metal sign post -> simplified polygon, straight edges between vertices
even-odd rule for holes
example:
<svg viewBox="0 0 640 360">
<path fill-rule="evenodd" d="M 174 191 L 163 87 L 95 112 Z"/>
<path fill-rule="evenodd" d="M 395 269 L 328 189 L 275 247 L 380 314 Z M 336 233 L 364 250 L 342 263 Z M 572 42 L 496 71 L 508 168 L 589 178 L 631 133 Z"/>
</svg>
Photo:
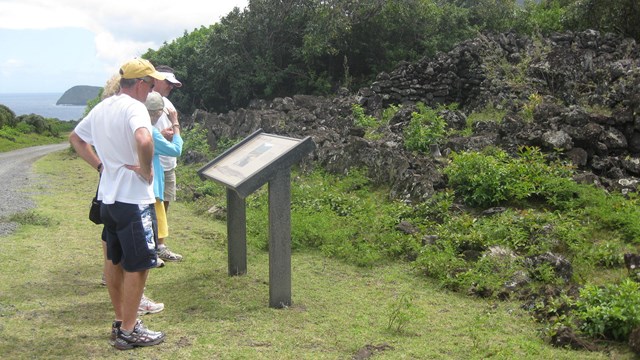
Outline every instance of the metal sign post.
<svg viewBox="0 0 640 360">
<path fill-rule="evenodd" d="M 233 276 L 245 274 L 247 270 L 246 231 L 246 213 L 245 198 L 263 185 L 268 182 L 269 190 L 269 306 L 273 308 L 283 308 L 291 305 L 291 199 L 290 180 L 291 166 L 296 163 L 305 155 L 314 149 L 315 145 L 309 137 L 300 140 L 276 135 L 262 133 L 262 130 L 258 130 L 198 170 L 199 177 L 213 180 L 227 186 L 227 192 L 228 273 Z"/>
<path fill-rule="evenodd" d="M 275 308 L 280 308 L 291 305 L 291 216 L 290 205 L 291 201 L 290 190 L 290 171 L 280 171 L 269 183 L 269 280 L 270 307 Z"/>
<path fill-rule="evenodd" d="M 241 275 L 246 273 L 247 269 L 247 263 L 246 259 L 247 255 L 246 242 L 246 212 L 245 199 L 239 197 L 237 193 L 227 187 L 227 226 L 228 248 L 228 275 Z"/>
</svg>

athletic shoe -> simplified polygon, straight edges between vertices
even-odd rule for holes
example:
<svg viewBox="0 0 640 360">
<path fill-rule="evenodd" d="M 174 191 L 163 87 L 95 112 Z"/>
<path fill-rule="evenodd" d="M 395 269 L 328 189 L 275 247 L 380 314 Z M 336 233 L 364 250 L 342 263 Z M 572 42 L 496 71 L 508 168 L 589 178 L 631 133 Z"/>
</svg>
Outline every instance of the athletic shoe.
<svg viewBox="0 0 640 360">
<path fill-rule="evenodd" d="M 164 304 L 162 303 L 157 303 L 147 297 L 143 294 L 140 302 L 138 311 L 138 315 L 153 314 L 157 313 L 163 310 L 164 308 Z"/>
<path fill-rule="evenodd" d="M 104 273 L 102 275 L 101 284 L 102 286 L 106 286 L 106 279 Z"/>
<path fill-rule="evenodd" d="M 114 323 L 113 321 L 111 331 L 110 338 L 110 344 L 113 346 L 117 337 L 118 330 L 119 330 L 122 323 L 122 321 L 118 320 L 114 320 Z"/>
<path fill-rule="evenodd" d="M 165 262 L 161 259 L 158 256 L 156 264 L 156 268 L 160 268 L 165 266 Z"/>
<path fill-rule="evenodd" d="M 135 347 L 151 346 L 156 345 L 164 341 L 166 335 L 162 332 L 157 332 L 147 329 L 143 324 L 141 320 L 137 320 L 133 330 L 130 334 L 125 334 L 121 327 L 118 329 L 117 336 L 113 346 L 120 350 L 125 350 L 132 349 Z"/>
<path fill-rule="evenodd" d="M 165 246 L 161 248 L 158 248 L 158 257 L 163 260 L 168 261 L 181 261 L 183 257 L 179 254 L 173 252 L 168 249 L 169 248 Z"/>
</svg>

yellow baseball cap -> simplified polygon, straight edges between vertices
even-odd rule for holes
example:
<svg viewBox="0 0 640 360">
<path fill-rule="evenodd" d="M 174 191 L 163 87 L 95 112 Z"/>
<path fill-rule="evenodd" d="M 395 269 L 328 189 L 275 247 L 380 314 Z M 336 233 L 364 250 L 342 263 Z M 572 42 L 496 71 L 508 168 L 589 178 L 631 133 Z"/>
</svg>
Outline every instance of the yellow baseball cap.
<svg viewBox="0 0 640 360">
<path fill-rule="evenodd" d="M 158 72 L 152 64 L 147 60 L 139 58 L 130 60 L 122 65 L 120 69 L 120 75 L 125 79 L 133 79 L 142 78 L 146 76 L 149 76 L 159 80 L 166 80 L 165 76 Z"/>
</svg>

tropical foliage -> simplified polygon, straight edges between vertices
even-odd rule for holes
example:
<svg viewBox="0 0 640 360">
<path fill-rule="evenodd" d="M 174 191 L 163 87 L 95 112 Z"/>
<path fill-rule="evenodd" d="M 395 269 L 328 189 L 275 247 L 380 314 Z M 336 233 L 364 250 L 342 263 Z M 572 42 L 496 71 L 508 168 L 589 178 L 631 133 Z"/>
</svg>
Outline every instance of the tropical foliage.
<svg viewBox="0 0 640 360">
<path fill-rule="evenodd" d="M 22 115 L 16 116 L 14 111 L 4 105 L 0 104 L 0 151 L 7 151 L 30 146 L 60 142 L 65 141 L 64 136 L 75 127 L 75 122 L 62 121 L 55 118 L 48 118 L 35 114 Z"/>
<path fill-rule="evenodd" d="M 191 113 L 196 109 L 222 113 L 245 105 L 255 98 L 269 99 L 296 94 L 330 94 L 342 86 L 354 91 L 369 83 L 381 72 L 392 70 L 400 61 L 412 61 L 447 50 L 460 41 L 474 36 L 479 32 L 494 32 L 515 31 L 528 34 L 568 30 L 584 30 L 589 28 L 601 31 L 611 31 L 640 40 L 640 7 L 636 0 L 527 0 L 522 4 L 515 0 L 363 0 L 355 2 L 348 0 L 251 0 L 245 10 L 235 9 L 215 24 L 193 30 L 155 50 L 149 50 L 143 56 L 156 64 L 171 65 L 186 86 L 172 93 L 171 100 L 182 112 Z"/>
</svg>

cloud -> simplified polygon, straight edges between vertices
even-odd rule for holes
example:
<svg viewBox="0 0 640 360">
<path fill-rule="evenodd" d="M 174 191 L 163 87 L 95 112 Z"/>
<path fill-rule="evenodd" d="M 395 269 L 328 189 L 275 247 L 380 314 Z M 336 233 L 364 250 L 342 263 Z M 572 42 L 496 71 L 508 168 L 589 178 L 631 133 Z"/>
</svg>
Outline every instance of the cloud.
<svg viewBox="0 0 640 360">
<path fill-rule="evenodd" d="M 120 61 L 140 54 L 151 48 L 158 48 L 165 42 L 169 42 L 183 35 L 185 31 L 192 31 L 197 28 L 214 24 L 236 6 L 243 8 L 249 0 L 220 0 L 204 2 L 200 0 L 106 0 L 102 1 L 92 0 L 59 0 L 55 1 L 35 0 L 1 0 L 0 5 L 0 29 L 42 29 L 65 28 L 82 28 L 91 31 L 94 35 L 99 59 Z"/>
<path fill-rule="evenodd" d="M 95 36 L 96 52 L 96 58 L 101 61 L 114 65 L 106 70 L 110 72 L 115 72 L 118 68 L 116 64 L 120 64 L 132 57 L 140 56 L 150 48 L 158 47 L 154 42 L 144 42 L 129 40 L 116 40 L 110 32 L 100 32 Z"/>
<path fill-rule="evenodd" d="M 41 29 L 65 27 L 86 27 L 89 21 L 86 11 L 82 11 L 80 7 L 71 7 L 66 4 L 70 1 L 65 1 L 46 3 L 42 1 L 22 0 L 16 1 L 14 0 L 0 1 L 0 28 L 20 30 L 23 29 Z"/>
<path fill-rule="evenodd" d="M 16 71 L 20 62 L 31 62 L 24 67 L 30 71 L 36 68 L 42 68 L 41 83 L 51 82 L 60 85 L 60 80 L 56 81 L 45 79 L 56 71 L 54 61 L 71 65 L 86 78 L 85 82 L 93 82 L 115 72 L 123 61 L 143 54 L 149 49 L 158 49 L 164 42 L 168 43 L 184 34 L 200 27 L 215 24 L 235 7 L 244 8 L 250 0 L 215 0 L 211 1 L 191 0 L 61 0 L 0 0 L 0 38 L 2 45 L 0 56 L 0 70 L 12 76 L 1 77 L 0 81 L 19 78 Z M 28 91 L 25 84 L 0 83 L 0 91 Z M 84 47 L 83 57 L 70 58 L 74 47 Z M 89 34 L 93 44 L 87 44 L 83 37 L 79 42 L 76 34 Z M 33 65 L 34 57 L 45 56 L 48 63 Z M 33 55 L 27 47 L 32 49 L 37 46 L 46 47 L 46 52 L 39 48 L 41 55 Z M 76 33 L 68 39 L 60 37 L 61 33 L 67 34 L 75 29 Z M 66 74 L 67 81 L 82 81 L 71 78 L 71 74 Z M 100 74 L 88 75 L 92 67 Z M 29 44 L 18 42 L 28 38 Z M 8 59 L 16 61 L 12 66 Z M 39 37 L 34 37 L 34 30 Z"/>
<path fill-rule="evenodd" d="M 36 0 L 2 0 L 0 4 L 0 28 L 9 29 L 38 29 L 79 27 L 87 29 L 97 34 L 107 32 L 113 35 L 114 39 L 142 42 L 152 42 L 157 44 L 174 39 L 182 35 L 185 30 L 190 31 L 203 25 L 207 26 L 215 23 L 235 6 L 243 8 L 249 0 L 217 0 L 204 2 L 200 0 L 106 0 L 102 1 L 92 0 L 58 0 L 54 1 Z"/>
<path fill-rule="evenodd" d="M 11 59 L 7 59 L 1 63 L 0 64 L 0 73 L 4 76 L 10 76 L 15 70 L 20 68 L 23 66 L 23 62 L 18 59 L 9 58 Z"/>
</svg>

